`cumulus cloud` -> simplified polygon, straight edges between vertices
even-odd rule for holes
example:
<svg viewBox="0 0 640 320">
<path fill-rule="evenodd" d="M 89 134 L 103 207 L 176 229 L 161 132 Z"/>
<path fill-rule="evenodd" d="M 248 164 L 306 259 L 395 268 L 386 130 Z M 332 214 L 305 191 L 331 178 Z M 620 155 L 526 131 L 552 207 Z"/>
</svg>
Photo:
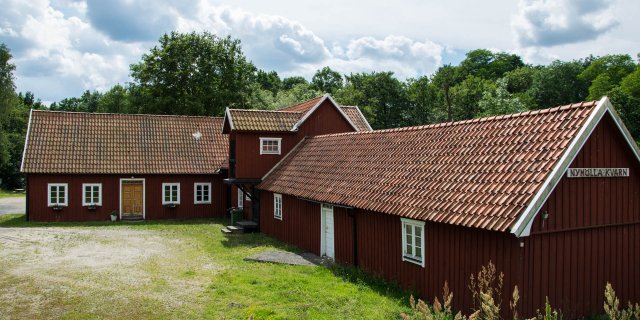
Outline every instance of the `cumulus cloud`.
<svg viewBox="0 0 640 320">
<path fill-rule="evenodd" d="M 371 37 L 366 36 L 329 43 L 299 22 L 277 15 L 258 14 L 227 6 L 219 6 L 205 0 L 187 4 L 177 0 L 140 1 L 126 0 L 107 1 L 89 0 L 66 1 L 62 0 L 4 0 L 5 10 L 0 13 L 0 40 L 11 48 L 17 68 L 17 84 L 19 90 L 30 90 L 47 101 L 55 101 L 66 97 L 79 95 L 83 90 L 105 90 L 115 84 L 130 81 L 128 66 L 139 60 L 141 55 L 154 45 L 161 34 L 176 30 L 182 32 L 209 31 L 220 36 L 230 35 L 241 40 L 245 54 L 261 69 L 278 71 L 282 76 L 299 75 L 310 78 L 317 69 L 329 66 L 343 73 L 377 71 L 391 71 L 403 78 L 432 73 L 442 63 L 443 46 L 428 40 L 416 40 L 402 36 Z"/>
<path fill-rule="evenodd" d="M 592 40 L 609 31 L 618 25 L 613 12 L 613 5 L 611 0 L 521 0 L 519 12 L 512 18 L 512 28 L 519 46 L 528 47 L 535 46 L 546 47 Z"/>
</svg>

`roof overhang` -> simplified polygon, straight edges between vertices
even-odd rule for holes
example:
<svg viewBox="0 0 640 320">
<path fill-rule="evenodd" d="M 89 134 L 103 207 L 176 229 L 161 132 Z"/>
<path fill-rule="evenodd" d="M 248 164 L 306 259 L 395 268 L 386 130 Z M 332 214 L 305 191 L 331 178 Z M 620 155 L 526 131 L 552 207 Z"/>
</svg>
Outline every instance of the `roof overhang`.
<svg viewBox="0 0 640 320">
<path fill-rule="evenodd" d="M 25 138 L 25 142 L 23 147 L 23 151 L 20 168 L 20 172 L 24 172 L 24 165 L 25 157 L 29 140 L 32 118 L 33 109 L 30 109 L 29 113 L 29 117 L 27 129 Z"/>
<path fill-rule="evenodd" d="M 223 118 L 222 133 L 230 133 L 230 131 L 234 129 L 233 122 L 230 112 L 230 108 L 229 110 L 228 106 L 225 110 L 225 117 Z M 225 130 L 227 127 L 227 123 L 228 125 L 229 130 Z"/>
<path fill-rule="evenodd" d="M 530 235 L 532 224 L 537 214 L 559 182 L 592 133 L 605 114 L 609 114 L 612 118 L 638 161 L 640 162 L 640 150 L 634 139 L 613 107 L 609 99 L 605 96 L 599 102 L 580 130 L 541 187 L 527 207 L 517 220 L 511 229 L 511 233 L 518 237 L 525 237 Z"/>
</svg>

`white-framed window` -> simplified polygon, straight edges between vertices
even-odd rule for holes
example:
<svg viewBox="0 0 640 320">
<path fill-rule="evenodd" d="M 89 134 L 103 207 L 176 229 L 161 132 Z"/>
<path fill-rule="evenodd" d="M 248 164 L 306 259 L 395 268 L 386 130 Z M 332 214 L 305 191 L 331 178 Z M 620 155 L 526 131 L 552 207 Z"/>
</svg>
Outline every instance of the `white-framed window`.
<svg viewBox="0 0 640 320">
<path fill-rule="evenodd" d="M 162 204 L 179 204 L 180 202 L 180 183 L 162 183 L 163 196 L 162 199 Z"/>
<path fill-rule="evenodd" d="M 403 261 L 406 261 L 414 263 L 424 267 L 424 230 L 425 222 L 409 219 L 401 218 L 402 224 L 402 243 Z"/>
<path fill-rule="evenodd" d="M 282 220 L 282 195 L 277 193 L 274 193 L 274 218 L 277 219 Z"/>
<path fill-rule="evenodd" d="M 211 183 L 194 183 L 194 203 L 197 204 L 211 204 Z"/>
<path fill-rule="evenodd" d="M 281 153 L 281 142 L 282 138 L 269 138 L 261 137 L 260 140 L 260 154 L 275 154 L 280 155 Z"/>
<path fill-rule="evenodd" d="M 82 192 L 82 202 L 83 206 L 102 206 L 102 183 L 86 183 L 82 185 L 83 194 Z"/>
<path fill-rule="evenodd" d="M 53 206 L 68 206 L 68 183 L 49 183 L 48 186 L 48 206 L 52 207 Z"/>
<path fill-rule="evenodd" d="M 237 208 L 238 208 L 242 209 L 244 205 L 244 195 L 243 191 L 239 188 L 237 190 Z"/>
</svg>

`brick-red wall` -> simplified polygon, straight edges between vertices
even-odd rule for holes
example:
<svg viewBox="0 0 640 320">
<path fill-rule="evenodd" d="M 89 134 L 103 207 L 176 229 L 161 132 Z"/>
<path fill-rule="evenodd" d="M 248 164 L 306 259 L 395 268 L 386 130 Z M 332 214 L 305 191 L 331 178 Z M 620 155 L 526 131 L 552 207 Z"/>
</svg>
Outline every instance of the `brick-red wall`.
<svg viewBox="0 0 640 320">
<path fill-rule="evenodd" d="M 226 212 L 225 202 L 228 185 L 223 184 L 221 175 L 61 175 L 27 174 L 27 183 L 29 219 L 33 221 L 85 221 L 108 220 L 113 209 L 119 211 L 120 199 L 120 178 L 145 178 L 145 216 L 147 220 L 164 219 L 179 219 L 213 217 L 224 216 Z M 47 183 L 68 183 L 69 187 L 68 196 L 68 206 L 60 211 L 55 211 L 47 206 L 47 200 L 48 192 Z M 82 183 L 102 183 L 102 206 L 94 210 L 90 210 L 82 206 Z M 162 206 L 162 184 L 168 182 L 180 182 L 180 205 L 176 208 L 170 209 Z M 212 204 L 194 204 L 194 182 L 212 182 Z"/>
</svg>

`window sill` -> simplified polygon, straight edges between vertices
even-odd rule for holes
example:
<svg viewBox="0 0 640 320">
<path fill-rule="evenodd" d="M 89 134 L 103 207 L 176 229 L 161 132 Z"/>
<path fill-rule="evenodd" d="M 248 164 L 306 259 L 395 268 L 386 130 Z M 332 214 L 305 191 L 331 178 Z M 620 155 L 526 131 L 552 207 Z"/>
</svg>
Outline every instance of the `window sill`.
<svg viewBox="0 0 640 320">
<path fill-rule="evenodd" d="M 424 260 L 420 261 L 410 257 L 404 256 L 403 256 L 402 260 L 408 262 L 415 264 L 424 268 Z"/>
<path fill-rule="evenodd" d="M 282 221 L 283 220 L 281 216 L 280 217 L 274 216 L 274 219 Z"/>
<path fill-rule="evenodd" d="M 59 211 L 67 207 L 66 205 L 50 205 L 49 208 L 53 209 L 55 211 Z"/>
<path fill-rule="evenodd" d="M 168 208 L 175 208 L 180 204 L 178 203 L 166 203 L 162 205 L 165 207 Z"/>
<path fill-rule="evenodd" d="M 95 210 L 99 207 L 101 207 L 101 205 L 99 204 L 86 204 L 84 205 L 83 205 L 86 209 L 91 210 Z"/>
<path fill-rule="evenodd" d="M 213 204 L 210 202 L 194 202 L 194 204 Z"/>
</svg>

